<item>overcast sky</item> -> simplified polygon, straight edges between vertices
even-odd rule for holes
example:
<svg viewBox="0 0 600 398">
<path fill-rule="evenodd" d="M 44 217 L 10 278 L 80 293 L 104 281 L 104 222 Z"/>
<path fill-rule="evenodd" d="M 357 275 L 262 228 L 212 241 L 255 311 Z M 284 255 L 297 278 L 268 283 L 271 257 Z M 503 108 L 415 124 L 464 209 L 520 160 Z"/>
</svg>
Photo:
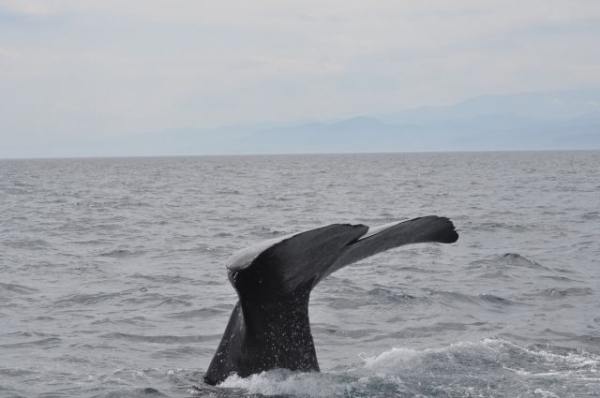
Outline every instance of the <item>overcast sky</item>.
<svg viewBox="0 0 600 398">
<path fill-rule="evenodd" d="M 55 142 L 72 137 L 141 134 L 179 128 L 202 128 L 241 123 L 331 119 L 388 112 L 425 105 L 445 105 L 478 95 L 600 87 L 600 0 L 392 1 L 174 1 L 135 0 L 67 1 L 0 0 L 0 145 L 22 149 L 32 141 Z"/>
</svg>

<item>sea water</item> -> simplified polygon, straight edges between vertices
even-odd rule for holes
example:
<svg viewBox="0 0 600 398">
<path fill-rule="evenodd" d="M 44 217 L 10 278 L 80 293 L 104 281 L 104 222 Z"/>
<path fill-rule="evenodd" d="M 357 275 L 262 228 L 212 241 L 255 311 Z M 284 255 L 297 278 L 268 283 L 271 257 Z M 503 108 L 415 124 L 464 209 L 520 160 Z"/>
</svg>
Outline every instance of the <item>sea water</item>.
<svg viewBox="0 0 600 398">
<path fill-rule="evenodd" d="M 327 155 L 25 160 L 0 160 L 0 397 L 236 397 L 260 395 L 319 397 L 600 397 L 600 152 L 596 151 L 551 152 Z M 372 226 L 430 214 L 451 217 L 461 236 L 453 245 L 425 244 L 401 247 L 353 264 L 324 280 L 312 293 L 310 305 L 311 324 L 322 373 L 304 373 L 275 370 L 242 379 L 234 375 L 217 387 L 203 385 L 202 379 L 238 297 L 226 278 L 225 264 L 232 253 L 260 241 L 337 222 L 361 223 Z"/>
</svg>

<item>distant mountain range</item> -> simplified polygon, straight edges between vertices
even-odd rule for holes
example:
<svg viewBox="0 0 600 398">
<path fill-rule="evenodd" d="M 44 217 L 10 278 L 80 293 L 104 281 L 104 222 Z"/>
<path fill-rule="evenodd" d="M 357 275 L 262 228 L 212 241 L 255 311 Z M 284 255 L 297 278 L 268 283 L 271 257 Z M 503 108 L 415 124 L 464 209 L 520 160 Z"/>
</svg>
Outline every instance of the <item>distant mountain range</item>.
<svg viewBox="0 0 600 398">
<path fill-rule="evenodd" d="M 269 148 L 272 152 L 288 152 L 292 151 L 313 152 L 448 151 L 498 150 L 575 149 L 600 149 L 600 91 L 568 91 L 499 96 L 480 96 L 450 106 L 424 107 L 395 113 L 364 117 L 357 117 L 336 122 L 308 123 L 292 126 L 279 126 L 252 132 L 243 138 L 246 147 L 257 150 Z"/>
<path fill-rule="evenodd" d="M 173 151 L 187 153 L 249 153 L 324 153 L 446 151 L 527 150 L 600 149 L 600 90 L 582 90 L 510 95 L 491 95 L 475 97 L 450 106 L 426 106 L 394 113 L 356 117 L 335 121 L 294 123 L 275 125 L 226 127 L 208 131 L 189 129 L 159 134 L 155 139 L 165 139 L 162 149 L 170 147 Z"/>
<path fill-rule="evenodd" d="M 123 156 L 249 154 L 332 153 L 450 151 L 527 150 L 600 149 L 600 90 L 574 90 L 512 95 L 490 95 L 475 97 L 450 106 L 426 106 L 394 113 L 362 116 L 341 120 L 303 122 L 283 124 L 261 124 L 230 126 L 207 130 L 194 128 L 176 129 L 148 134 L 139 134 L 91 143 L 63 143 L 56 153 L 75 153 L 79 156 Z"/>
</svg>

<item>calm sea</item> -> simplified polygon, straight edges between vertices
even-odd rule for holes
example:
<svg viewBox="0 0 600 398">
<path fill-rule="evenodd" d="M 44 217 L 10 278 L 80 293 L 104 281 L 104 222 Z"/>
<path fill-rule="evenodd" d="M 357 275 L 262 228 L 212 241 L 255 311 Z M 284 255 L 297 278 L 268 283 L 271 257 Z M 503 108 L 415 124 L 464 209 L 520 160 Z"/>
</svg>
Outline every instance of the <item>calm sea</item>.
<svg viewBox="0 0 600 398">
<path fill-rule="evenodd" d="M 0 397 L 237 397 L 257 395 L 324 397 L 600 397 L 600 151 L 570 152 L 331 155 L 33 160 L 0 160 Z M 371 226 L 434 213 L 452 218 L 461 236 L 457 244 L 407 246 L 372 257 L 335 273 L 314 290 L 310 305 L 312 328 L 322 373 L 269 372 L 244 379 L 232 377 L 219 387 L 204 386 L 201 381 L 237 298 L 226 277 L 225 264 L 231 254 L 255 242 L 336 222 L 364 223 Z"/>
</svg>

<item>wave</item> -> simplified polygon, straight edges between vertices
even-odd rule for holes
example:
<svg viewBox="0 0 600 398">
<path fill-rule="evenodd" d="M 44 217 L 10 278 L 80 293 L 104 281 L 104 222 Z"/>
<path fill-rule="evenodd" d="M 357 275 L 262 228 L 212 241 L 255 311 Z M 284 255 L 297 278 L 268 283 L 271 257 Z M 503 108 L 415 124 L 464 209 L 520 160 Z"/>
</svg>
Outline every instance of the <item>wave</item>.
<svg viewBox="0 0 600 398">
<path fill-rule="evenodd" d="M 46 250 L 49 245 L 47 241 L 40 239 L 17 239 L 13 240 L 6 240 L 2 242 L 3 245 L 13 249 L 39 250 Z"/>
<path fill-rule="evenodd" d="M 500 258 L 501 261 L 509 265 L 521 267 L 536 268 L 546 268 L 542 266 L 542 265 L 523 256 L 518 253 L 504 253 Z"/>
<path fill-rule="evenodd" d="M 123 258 L 134 257 L 142 255 L 146 253 L 145 251 L 140 251 L 121 249 L 117 249 L 111 251 L 105 252 L 98 254 L 98 256 L 103 257 L 119 258 Z"/>
<path fill-rule="evenodd" d="M 502 339 L 485 339 L 477 342 L 460 342 L 446 347 L 425 349 L 395 348 L 375 356 L 363 356 L 363 366 L 325 373 L 306 373 L 277 370 L 261 373 L 244 379 L 236 375 L 231 376 L 218 387 L 228 389 L 241 389 L 250 394 L 314 397 L 416 397 L 465 396 L 496 397 L 501 396 L 541 396 L 534 391 L 542 391 L 559 396 L 564 396 L 564 386 L 568 386 L 569 396 L 582 396 L 600 387 L 600 355 L 577 350 L 538 345 L 522 347 Z"/>
<path fill-rule="evenodd" d="M 220 308 L 210 307 L 212 308 L 202 308 L 193 310 L 174 313 L 170 314 L 166 314 L 165 317 L 169 318 L 178 319 L 185 319 L 198 318 L 205 319 L 224 314 L 231 312 L 233 305 L 224 309 Z"/>
<path fill-rule="evenodd" d="M 30 370 L 19 368 L 4 368 L 0 367 L 0 376 L 13 377 L 18 377 L 31 376 L 37 374 L 38 374 L 38 372 Z M 0 392 L 2 391 L 0 386 Z"/>
<path fill-rule="evenodd" d="M 145 317 L 141 316 L 134 316 L 129 318 L 115 319 L 109 318 L 107 317 L 93 321 L 89 324 L 94 325 L 134 325 L 138 326 L 143 325 L 149 325 L 153 324 Z"/>
<path fill-rule="evenodd" d="M 492 294 L 483 294 L 473 295 L 452 291 L 428 291 L 429 295 L 434 297 L 439 300 L 441 297 L 441 303 L 445 305 L 450 305 L 460 302 L 479 306 L 482 305 L 490 305 L 495 308 L 509 306 L 517 305 L 517 302 Z"/>
<path fill-rule="evenodd" d="M 558 299 L 567 297 L 578 296 L 584 296 L 593 295 L 593 289 L 589 288 L 580 288 L 576 287 L 570 288 L 557 288 L 550 288 L 544 289 L 532 294 L 533 296 L 537 296 L 551 298 L 556 298 Z"/>
<path fill-rule="evenodd" d="M 499 222 L 483 222 L 481 223 L 468 225 L 475 231 L 492 232 L 496 232 L 499 230 L 504 230 L 508 231 L 512 233 L 519 233 L 526 232 L 532 229 L 532 227 L 519 224 L 511 224 Z"/>
<path fill-rule="evenodd" d="M 71 295 L 66 298 L 61 299 L 55 302 L 56 307 L 70 307 L 73 305 L 92 305 L 96 304 L 112 299 L 117 298 L 122 296 L 122 293 L 118 292 L 114 293 L 107 293 L 85 294 L 79 294 Z"/>
<path fill-rule="evenodd" d="M 7 283 L 0 282 L 0 293 L 4 291 L 25 295 L 32 294 L 38 292 L 39 292 L 39 290 L 22 285 L 17 284 Z"/>
<path fill-rule="evenodd" d="M 116 332 L 114 333 L 108 333 L 99 336 L 105 339 L 114 339 L 141 342 L 163 344 L 183 344 L 204 342 L 207 341 L 211 341 L 220 337 L 220 335 L 191 335 L 187 336 L 165 335 L 140 335 Z"/>
<path fill-rule="evenodd" d="M 0 344 L 0 348 L 3 349 L 17 348 L 20 349 L 28 347 L 46 347 L 55 345 L 60 344 L 62 340 L 57 337 L 50 337 L 31 341 L 5 344 Z"/>
<path fill-rule="evenodd" d="M 546 267 L 518 253 L 512 252 L 508 252 L 501 255 L 498 255 L 480 260 L 474 261 L 469 264 L 470 268 L 485 268 L 510 267 L 528 268 L 539 269 L 547 269 Z"/>
<path fill-rule="evenodd" d="M 395 293 L 388 289 L 377 287 L 366 292 L 367 296 L 374 298 L 379 301 L 389 302 L 394 303 L 401 303 L 417 299 L 414 296 L 402 293 Z"/>
<path fill-rule="evenodd" d="M 581 218 L 586 221 L 595 220 L 596 220 L 600 219 L 600 212 L 596 211 L 590 211 L 592 212 L 587 212 L 582 215 Z"/>
<path fill-rule="evenodd" d="M 80 202 L 76 202 L 74 205 L 75 208 L 105 208 L 114 209 L 125 208 L 125 209 L 129 208 L 150 207 L 150 203 L 134 201 L 136 202 L 126 201 L 82 201 Z"/>
<path fill-rule="evenodd" d="M 231 389 L 244 389 L 250 394 L 257 394 L 269 396 L 289 395 L 315 397 L 324 397 L 345 396 L 348 389 L 358 382 L 352 379 L 344 380 L 344 378 L 333 375 L 291 372 L 283 370 L 275 370 L 251 376 L 245 379 L 235 375 L 230 376 L 219 386 Z"/>
<path fill-rule="evenodd" d="M 561 282 L 580 282 L 582 281 L 575 280 L 567 277 L 554 275 L 541 275 L 540 278 L 549 279 L 550 279 Z"/>
<path fill-rule="evenodd" d="M 158 293 L 146 293 L 138 297 L 133 297 L 122 300 L 122 303 L 138 305 L 138 304 L 151 303 L 150 307 L 154 308 L 165 305 L 177 307 L 182 306 L 188 307 L 193 305 L 191 301 L 187 301 L 193 297 L 189 295 L 169 296 Z"/>
<path fill-rule="evenodd" d="M 188 358 L 191 356 L 197 357 L 201 357 L 205 356 L 208 357 L 215 353 L 213 349 L 201 348 L 197 346 L 185 345 L 175 347 L 162 350 L 154 351 L 151 355 L 152 357 L 157 359 L 172 358 Z"/>
<path fill-rule="evenodd" d="M 132 275 L 131 274 L 130 278 L 141 279 L 150 280 L 148 281 L 159 283 L 175 284 L 182 283 L 196 284 L 198 281 L 194 279 L 186 277 L 179 275 L 166 274 L 156 275 L 149 275 L 136 273 Z"/>
<path fill-rule="evenodd" d="M 470 262 L 467 269 L 479 272 L 477 275 L 480 278 L 495 280 L 507 280 L 522 279 L 525 271 L 529 272 L 528 276 L 536 277 L 543 277 L 539 273 L 543 271 L 549 273 L 554 271 L 545 266 L 518 253 L 512 252 L 508 252 L 503 254 L 491 256 Z"/>
</svg>

